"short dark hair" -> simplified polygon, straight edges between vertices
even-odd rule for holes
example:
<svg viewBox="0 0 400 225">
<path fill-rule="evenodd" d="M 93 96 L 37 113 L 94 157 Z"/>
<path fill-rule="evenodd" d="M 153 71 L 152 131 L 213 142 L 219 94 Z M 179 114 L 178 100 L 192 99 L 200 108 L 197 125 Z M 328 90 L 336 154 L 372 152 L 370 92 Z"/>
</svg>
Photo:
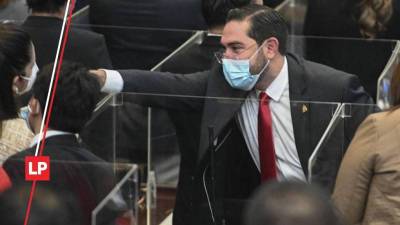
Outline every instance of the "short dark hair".
<svg viewBox="0 0 400 225">
<path fill-rule="evenodd" d="M 304 183 L 289 181 L 279 182 L 268 183 L 260 187 L 254 194 L 249 202 L 245 211 L 245 225 L 324 225 L 338 225 L 342 223 L 338 216 L 338 214 L 334 208 L 327 193 L 325 193 L 318 187 Z"/>
<path fill-rule="evenodd" d="M 240 7 L 250 4 L 252 0 L 202 0 L 202 13 L 208 28 L 214 28 L 212 27 L 222 26 L 225 24 L 226 20 L 229 10 Z"/>
<path fill-rule="evenodd" d="M 29 223 L 31 225 L 68 225 L 72 224 L 83 225 L 81 212 L 77 209 L 78 201 L 74 195 L 70 192 L 64 191 L 61 193 L 46 187 L 40 184 L 36 187 L 35 196 L 32 201 Z M 0 216 L 2 224 L 13 225 L 21 225 L 24 221 L 26 210 L 26 205 L 28 201 L 31 189 L 31 185 L 18 183 L 15 183 L 11 188 L 0 194 Z"/>
<path fill-rule="evenodd" d="M 27 2 L 28 8 L 35 12 L 39 12 L 54 13 L 60 11 L 60 10 L 67 2 L 67 0 L 27 0 Z"/>
<path fill-rule="evenodd" d="M 266 6 L 258 5 L 251 5 L 253 4 L 239 8 L 233 9 L 228 13 L 227 22 L 234 21 L 242 21 L 247 20 L 251 23 L 248 32 L 248 36 L 252 38 L 260 45 L 267 39 L 271 37 L 275 37 L 279 42 L 279 52 L 282 54 L 286 54 L 287 48 L 288 29 L 287 24 L 284 18 L 277 11 Z"/>
<path fill-rule="evenodd" d="M 69 132 L 76 133 L 80 132 L 86 123 L 90 118 L 100 96 L 100 85 L 96 77 L 92 74 L 81 64 L 64 61 L 61 67 L 61 71 L 58 79 L 57 88 L 54 99 L 53 107 L 49 123 L 49 127 L 53 129 Z M 45 66 L 38 76 L 38 78 L 33 88 L 33 95 L 39 102 L 42 110 L 44 110 L 52 74 L 53 64 Z"/>
<path fill-rule="evenodd" d="M 25 68 L 31 60 L 32 54 L 32 44 L 29 34 L 12 24 L 0 24 L 0 94 L 0 121 L 17 117 L 17 105 L 13 95 L 12 84 L 13 84 L 13 80 L 18 74 L 22 74 Z"/>
</svg>

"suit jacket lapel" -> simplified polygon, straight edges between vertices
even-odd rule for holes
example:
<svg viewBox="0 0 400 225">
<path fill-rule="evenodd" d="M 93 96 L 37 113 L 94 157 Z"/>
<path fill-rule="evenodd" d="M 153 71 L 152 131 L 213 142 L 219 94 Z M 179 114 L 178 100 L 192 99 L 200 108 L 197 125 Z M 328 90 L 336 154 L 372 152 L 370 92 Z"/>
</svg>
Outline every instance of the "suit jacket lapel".
<svg viewBox="0 0 400 225">
<path fill-rule="evenodd" d="M 210 72 L 210 76 L 208 80 L 207 95 L 204 105 L 201 127 L 200 142 L 198 157 L 198 163 L 205 155 L 209 146 L 209 133 L 208 128 L 213 126 L 215 138 L 216 138 L 225 126 L 235 115 L 244 101 L 248 93 L 249 92 L 233 89 L 225 80 L 221 66 L 215 65 Z"/>
<path fill-rule="evenodd" d="M 309 133 L 311 126 L 310 127 L 311 121 L 310 113 L 312 106 L 308 103 L 307 103 L 310 99 L 310 97 L 306 95 L 306 75 L 304 69 L 302 60 L 292 54 L 288 54 L 287 57 L 288 64 L 289 82 L 289 92 L 291 103 L 291 112 L 294 136 L 297 150 L 301 165 L 306 176 L 308 172 L 307 171 L 308 159 L 312 152 L 310 141 L 311 134 Z"/>
</svg>

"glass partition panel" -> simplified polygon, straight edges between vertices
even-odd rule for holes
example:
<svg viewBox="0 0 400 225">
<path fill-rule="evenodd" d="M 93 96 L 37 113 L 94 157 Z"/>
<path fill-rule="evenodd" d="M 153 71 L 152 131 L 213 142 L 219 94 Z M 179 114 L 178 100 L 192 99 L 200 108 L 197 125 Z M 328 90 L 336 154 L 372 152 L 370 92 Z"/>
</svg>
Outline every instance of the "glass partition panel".
<svg viewBox="0 0 400 225">
<path fill-rule="evenodd" d="M 352 2 L 335 4 L 335 2 L 314 2 L 306 0 L 285 0 L 275 9 L 282 14 L 287 21 L 289 26 L 289 34 L 293 35 L 288 42 L 288 50 L 303 56 L 309 60 L 324 64 L 343 71 L 354 74 L 360 77 L 362 83 L 366 89 L 376 101 L 379 106 L 383 109 L 390 107 L 390 98 L 388 92 L 390 86 L 390 82 L 394 69 L 398 64 L 398 55 L 399 49 L 395 47 L 397 43 L 395 39 L 399 38 L 395 32 L 395 27 L 389 27 L 382 32 L 377 34 L 375 38 L 363 38 L 359 28 L 358 19 L 354 19 L 354 15 L 359 15 L 356 11 L 358 7 Z"/>
<path fill-rule="evenodd" d="M 191 37 L 196 31 L 185 29 L 164 28 L 152 27 L 145 27 L 122 24 L 96 24 L 98 23 L 87 24 L 73 23 L 72 26 L 75 29 L 83 29 L 90 30 L 97 33 L 97 35 L 101 34 L 108 54 L 114 69 L 145 69 L 149 70 L 155 66 Z M 77 43 L 84 40 L 75 40 Z M 81 49 L 75 49 L 78 52 L 83 50 Z M 71 45 L 74 41 L 71 38 Z"/>
<path fill-rule="evenodd" d="M 391 57 L 386 65 L 384 70 L 381 74 L 378 80 L 377 89 L 377 102 L 378 106 L 382 109 L 387 109 L 393 104 L 391 95 L 390 91 L 391 85 L 391 80 L 396 71 L 399 67 L 400 61 L 400 42 L 396 40 L 396 46 L 392 53 Z"/>
<path fill-rule="evenodd" d="M 74 24 L 88 24 L 90 23 L 89 18 L 90 6 L 84 3 L 81 3 L 79 7 L 76 7 L 75 5 L 73 16 L 72 14 L 72 19 L 71 23 Z"/>
<path fill-rule="evenodd" d="M 389 40 L 372 40 L 349 38 L 337 38 L 310 36 L 301 36 L 291 35 L 288 40 L 288 51 L 308 60 L 323 64 L 342 71 L 355 75 L 360 79 L 361 83 L 374 100 L 381 102 L 379 107 L 387 107 L 388 101 L 388 88 L 391 77 L 397 64 L 400 47 L 397 47 L 397 41 Z M 180 47 L 153 68 L 153 70 L 163 71 L 177 73 L 192 73 L 206 70 L 211 68 L 216 62 L 214 53 L 223 47 L 219 44 L 220 36 L 209 36 L 204 32 L 197 32 Z"/>
<path fill-rule="evenodd" d="M 288 43 L 288 50 L 301 56 L 308 60 L 323 64 L 358 76 L 363 86 L 375 100 L 378 93 L 377 88 L 379 77 L 390 77 L 393 72 L 394 65 L 397 65 L 397 60 L 399 49 L 397 46 L 397 41 L 389 40 L 374 40 L 347 38 L 319 37 L 313 36 L 290 36 Z M 379 95 L 379 99 L 384 99 L 383 95 Z M 381 90 L 383 81 L 380 81 Z"/>
<path fill-rule="evenodd" d="M 118 164 L 117 168 L 122 177 L 112 190 L 109 193 L 96 207 L 92 212 L 92 225 L 107 224 L 113 224 L 111 223 L 105 223 L 105 221 L 109 221 L 109 217 L 113 218 L 114 224 L 120 224 L 135 225 L 139 224 L 139 188 L 138 169 L 137 165 L 133 164 Z"/>
<path fill-rule="evenodd" d="M 328 129 L 325 130 L 323 137 L 319 140 L 318 144 L 313 151 L 313 153 L 309 160 L 308 166 L 309 174 L 308 178 L 310 182 L 314 182 L 317 180 L 321 180 L 323 184 L 330 181 L 322 177 L 324 171 L 330 170 L 330 176 L 336 177 L 338 168 L 339 168 L 341 160 L 344 156 L 348 146 L 350 143 L 358 127 L 361 123 L 369 114 L 380 111 L 379 107 L 377 105 L 355 104 L 341 104 L 337 111 L 330 122 Z M 336 168 L 335 170 L 331 170 L 330 168 Z"/>
<path fill-rule="evenodd" d="M 150 209 L 164 204 L 168 204 L 168 210 L 165 211 L 170 213 L 175 200 L 175 190 L 178 178 L 179 166 L 179 157 L 175 131 L 173 124 L 170 121 L 167 113 L 163 110 L 155 108 L 151 110 L 140 105 L 144 100 L 144 96 L 131 94 L 121 94 L 114 96 L 109 96 L 99 103 L 99 107 L 95 111 L 92 119 L 81 133 L 83 140 L 95 150 L 97 154 L 109 162 L 118 163 L 137 163 L 139 170 L 139 179 L 142 192 L 140 195 L 141 202 L 138 215 L 141 224 L 145 224 L 152 221 L 157 212 L 153 210 L 152 214 L 147 215 L 146 206 Z M 148 149 L 158 152 L 157 157 L 152 158 L 152 162 L 148 163 L 149 158 L 151 153 Z M 156 197 L 155 182 L 161 183 L 160 190 Z M 165 193 L 166 203 L 157 203 L 157 200 L 163 198 L 163 193 Z M 146 203 L 146 197 L 151 201 Z M 153 172 L 156 171 L 157 175 Z"/>
<path fill-rule="evenodd" d="M 47 166 L 49 174 L 49 180 L 36 183 L 30 215 L 30 221 L 36 221 L 41 224 L 61 221 L 70 224 L 99 224 L 106 225 L 115 224 L 119 221 L 130 221 L 123 224 L 137 224 L 138 202 L 138 170 L 135 164 L 113 164 L 102 161 L 88 149 L 79 144 L 72 134 L 57 135 L 46 138 L 46 144 L 44 149 L 43 156 L 49 156 L 50 162 Z M 33 164 L 25 167 L 25 156 L 34 156 L 34 149 L 27 149 L 10 158 L 3 164 L 3 168 L 11 180 L 12 186 L 4 195 L 10 194 L 15 204 L 8 207 L 19 207 L 14 211 L 26 207 L 31 191 L 32 181 L 25 181 L 25 173 L 36 174 L 42 174 L 39 169 L 44 168 Z M 23 221 L 24 216 L 17 213 L 7 218 L 1 218 L 5 221 Z M 21 214 L 26 212 L 22 209 Z"/>
<path fill-rule="evenodd" d="M 303 29 L 306 15 L 308 0 L 285 0 L 275 8 L 286 20 L 289 26 L 289 33 L 291 34 L 298 35 L 302 35 L 303 33 Z"/>
<path fill-rule="evenodd" d="M 109 106 L 120 110 L 120 106 L 130 102 L 152 107 L 146 110 L 146 117 L 143 122 L 147 123 L 147 128 L 137 132 L 128 133 L 129 137 L 128 142 L 143 134 L 146 136 L 138 138 L 145 147 L 144 152 L 146 159 L 142 162 L 140 179 L 142 190 L 141 196 L 146 199 L 147 215 L 139 214 L 140 224 L 159 224 L 169 217 L 175 206 L 174 220 L 191 221 L 200 221 L 205 224 L 213 220 L 225 219 L 227 223 L 231 220 L 239 219 L 246 199 L 260 183 L 257 155 L 258 151 L 248 151 L 251 135 L 243 135 L 243 125 L 251 130 L 251 121 L 244 122 L 235 112 L 240 112 L 244 98 L 205 97 L 135 93 L 124 93 L 116 96 L 118 104 Z M 283 179 L 296 179 L 320 184 L 330 191 L 334 182 L 337 170 L 346 148 L 359 123 L 374 110 L 374 106 L 354 105 L 349 106 L 336 103 L 301 101 L 292 101 L 286 106 L 290 108 L 290 116 L 282 121 L 273 119 L 273 125 L 282 123 L 282 127 L 276 125 L 277 139 L 284 140 L 275 145 L 284 156 L 278 155 L 278 170 L 285 168 L 285 163 L 297 165 L 293 171 L 279 173 L 278 176 Z M 157 117 L 157 110 L 166 110 L 168 117 Z M 167 123 L 173 128 L 167 132 L 159 133 Z M 125 132 L 118 130 L 122 121 L 114 120 L 116 132 Z M 295 161 L 285 161 L 286 154 L 293 154 Z M 214 110 L 208 115 L 203 114 L 203 107 Z M 125 162 L 135 161 L 136 154 L 132 154 L 132 158 L 124 158 Z M 122 149 L 114 148 L 114 155 L 119 155 Z M 247 99 L 248 103 L 258 104 L 258 100 Z M 272 114 L 277 119 L 283 115 Z"/>
<path fill-rule="evenodd" d="M 205 29 L 205 22 L 202 13 L 201 4 L 196 1 L 179 1 L 175 2 L 165 1 L 151 2 L 143 0 L 129 1 L 109 1 L 89 0 L 90 11 L 89 15 L 91 24 L 102 25 L 125 26 L 164 28 L 197 30 L 198 29 Z"/>
</svg>

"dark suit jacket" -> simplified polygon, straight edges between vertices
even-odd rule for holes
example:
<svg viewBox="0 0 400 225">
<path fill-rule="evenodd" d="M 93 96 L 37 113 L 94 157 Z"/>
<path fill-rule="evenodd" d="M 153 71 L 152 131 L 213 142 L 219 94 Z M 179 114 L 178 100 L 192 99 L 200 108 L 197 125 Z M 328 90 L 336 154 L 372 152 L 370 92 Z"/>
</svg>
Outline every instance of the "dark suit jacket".
<svg viewBox="0 0 400 225">
<path fill-rule="evenodd" d="M 64 59 L 71 61 L 79 62 L 90 68 L 112 68 L 111 62 L 109 57 L 108 52 L 103 35 L 92 32 L 74 27 L 70 27 L 69 36 L 65 51 Z M 29 16 L 23 24 L 22 28 L 29 33 L 35 46 L 38 67 L 41 68 L 45 65 L 50 63 L 54 63 L 63 21 L 57 18 L 51 17 Z"/>
<path fill-rule="evenodd" d="M 60 135 L 47 138 L 45 144 L 43 155 L 50 157 L 50 181 L 46 182 L 38 182 L 37 187 L 47 187 L 61 196 L 65 195 L 75 197 L 79 203 L 78 207 L 84 219 L 84 224 L 90 224 L 92 211 L 100 202 L 114 187 L 115 181 L 112 168 L 102 160 L 87 150 L 83 148 L 74 135 Z M 14 186 L 23 185 L 29 183 L 25 181 L 24 160 L 25 156 L 34 156 L 36 146 L 15 154 L 4 162 L 3 167 L 10 178 Z M 68 201 L 68 199 L 63 200 Z"/>
<path fill-rule="evenodd" d="M 209 70 L 215 62 L 214 52 L 222 48 L 220 41 L 220 37 L 214 36 L 209 36 L 205 33 L 202 41 L 200 44 L 196 44 L 171 58 L 162 66 L 161 70 L 167 72 L 186 74 Z M 181 148 L 181 168 L 187 168 L 186 164 L 192 161 L 193 154 L 185 154 L 188 149 L 194 149 L 198 148 L 201 117 L 202 117 L 202 112 L 192 112 L 188 113 L 177 110 L 169 110 L 168 114 L 176 128 L 176 132 L 180 150 Z M 180 177 L 182 177 L 186 171 L 180 170 Z"/>
<path fill-rule="evenodd" d="M 112 1 L 106 0 L 90 0 L 90 23 L 94 25 L 93 29 L 97 32 L 104 34 L 114 67 L 118 69 L 132 68 L 141 69 L 150 69 L 156 65 L 178 47 L 193 34 L 186 30 L 204 29 L 204 22 L 201 13 L 201 9 L 200 0 L 116 0 Z M 179 32 L 175 29 L 184 29 Z"/>
<path fill-rule="evenodd" d="M 187 224 L 190 219 L 190 213 L 181 211 L 184 207 L 192 211 L 193 209 L 190 205 L 193 201 L 193 195 L 182 190 L 182 187 L 189 187 L 193 185 L 192 181 L 188 178 L 192 176 L 195 172 L 195 162 L 197 158 L 197 150 L 199 143 L 202 112 L 200 111 L 184 111 L 173 109 L 169 109 L 168 114 L 175 127 L 177 137 L 180 151 L 181 160 L 180 160 L 179 181 L 178 187 L 179 191 L 176 197 L 176 203 L 177 207 L 175 208 L 173 220 L 174 225 L 182 224 Z M 164 64 L 161 69 L 163 71 L 175 73 L 186 74 L 209 70 L 215 62 L 214 52 L 218 50 L 223 46 L 220 43 L 220 37 L 212 36 L 207 36 L 205 33 L 203 41 L 199 44 L 196 44 L 189 48 L 185 51 L 181 52 L 173 57 Z"/>
<path fill-rule="evenodd" d="M 220 66 L 216 66 L 210 71 L 184 75 L 137 71 L 120 71 L 124 80 L 124 92 L 131 92 L 168 94 L 192 96 L 207 96 L 207 98 L 181 98 L 166 97 L 148 98 L 145 104 L 173 110 L 180 110 L 189 112 L 203 112 L 200 127 L 199 147 L 195 149 L 189 149 L 181 150 L 182 159 L 188 155 L 186 159 L 192 159 L 180 169 L 186 172 L 180 176 L 177 200 L 174 217 L 174 224 L 212 224 L 211 213 L 220 223 L 223 219 L 228 224 L 240 224 L 240 217 L 243 203 L 260 183 L 259 173 L 250 155 L 239 127 L 235 119 L 236 114 L 249 92 L 231 88 L 225 80 Z M 363 103 L 372 103 L 371 99 L 366 93 L 355 76 L 315 63 L 307 61 L 292 54 L 287 55 L 289 74 L 290 101 L 352 102 Z M 331 117 L 331 109 L 309 104 L 308 113 L 302 113 L 302 103 L 298 104 L 292 103 L 291 110 L 296 146 L 302 167 L 306 175 L 308 160 Z M 340 148 L 336 145 L 322 152 L 316 167 L 315 182 L 321 184 L 328 189 L 332 188 L 340 162 L 339 153 Z M 216 138 L 212 141 L 216 146 L 217 150 L 213 157 L 216 162 L 210 166 L 209 135 L 208 128 L 212 126 Z M 345 129 L 346 141 L 352 138 L 353 130 L 358 124 L 353 125 Z M 213 183 L 210 178 L 212 174 L 215 178 Z"/>
</svg>

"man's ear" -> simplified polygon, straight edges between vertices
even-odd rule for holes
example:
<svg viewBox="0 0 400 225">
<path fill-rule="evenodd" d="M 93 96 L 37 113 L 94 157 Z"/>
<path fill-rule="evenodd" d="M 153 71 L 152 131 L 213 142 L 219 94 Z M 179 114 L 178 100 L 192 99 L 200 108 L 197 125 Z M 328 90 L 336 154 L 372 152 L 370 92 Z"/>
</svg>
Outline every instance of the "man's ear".
<svg viewBox="0 0 400 225">
<path fill-rule="evenodd" d="M 29 102 L 29 105 L 31 109 L 31 112 L 30 113 L 35 116 L 41 114 L 42 114 L 42 109 L 41 109 L 39 101 L 36 98 L 32 97 L 31 98 Z"/>
<path fill-rule="evenodd" d="M 273 37 L 271 37 L 264 41 L 263 46 L 264 55 L 270 60 L 274 58 L 278 53 L 279 55 L 279 42 L 277 38 Z"/>
</svg>

